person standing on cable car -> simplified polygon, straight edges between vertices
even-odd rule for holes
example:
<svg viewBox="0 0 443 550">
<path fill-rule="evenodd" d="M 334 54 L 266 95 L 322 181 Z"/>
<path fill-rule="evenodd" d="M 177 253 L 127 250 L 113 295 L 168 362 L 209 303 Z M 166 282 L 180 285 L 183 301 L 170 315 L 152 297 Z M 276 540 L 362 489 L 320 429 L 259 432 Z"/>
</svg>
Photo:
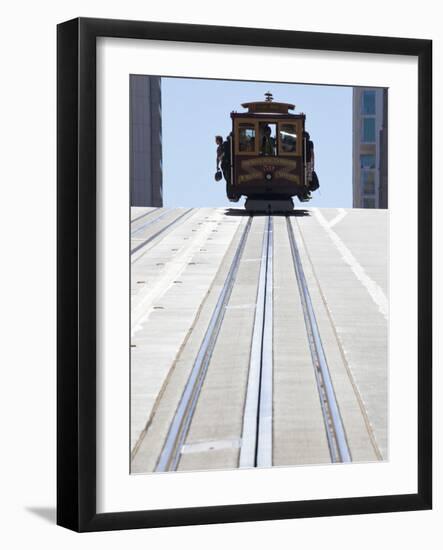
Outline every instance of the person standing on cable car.
<svg viewBox="0 0 443 550">
<path fill-rule="evenodd" d="M 217 146 L 216 153 L 216 168 L 218 172 L 220 170 L 220 166 L 223 159 L 223 140 L 222 136 L 218 135 L 215 138 L 215 142 Z"/>
<path fill-rule="evenodd" d="M 308 186 L 310 191 L 314 191 L 318 189 L 320 185 L 319 182 L 318 177 L 315 171 L 315 165 L 314 146 L 313 142 L 310 138 L 310 133 L 304 130 L 303 136 L 306 141 L 306 157 L 308 181 Z"/>
<path fill-rule="evenodd" d="M 221 179 L 220 168 L 227 183 L 229 183 L 230 179 L 230 149 L 229 136 L 227 140 L 223 141 L 223 136 L 217 135 L 215 139 L 217 146 L 217 153 L 216 162 L 217 170 L 215 179 L 218 181 Z"/>
<path fill-rule="evenodd" d="M 230 148 L 232 147 L 230 145 L 231 133 L 227 138 L 222 144 L 222 154 L 221 167 L 225 181 L 230 185 L 230 168 L 231 152 Z"/>
<path fill-rule="evenodd" d="M 275 138 L 271 137 L 271 129 L 268 124 L 264 129 L 264 134 L 262 140 L 261 149 L 261 153 L 266 156 L 275 156 Z"/>
</svg>

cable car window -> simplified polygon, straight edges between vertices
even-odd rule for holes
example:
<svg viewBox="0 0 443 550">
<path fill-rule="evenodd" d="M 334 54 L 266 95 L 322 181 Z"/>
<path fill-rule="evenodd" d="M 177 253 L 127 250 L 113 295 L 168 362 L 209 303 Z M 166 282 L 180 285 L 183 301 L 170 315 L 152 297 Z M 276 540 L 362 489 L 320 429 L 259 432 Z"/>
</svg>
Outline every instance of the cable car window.
<svg viewBox="0 0 443 550">
<path fill-rule="evenodd" d="M 297 132 L 295 124 L 280 124 L 279 130 L 279 134 L 280 152 L 284 154 L 296 153 L 296 148 Z"/>
<path fill-rule="evenodd" d="M 241 152 L 246 152 L 255 153 L 255 128 L 253 124 L 247 123 L 240 123 L 238 136 L 239 150 Z"/>
</svg>

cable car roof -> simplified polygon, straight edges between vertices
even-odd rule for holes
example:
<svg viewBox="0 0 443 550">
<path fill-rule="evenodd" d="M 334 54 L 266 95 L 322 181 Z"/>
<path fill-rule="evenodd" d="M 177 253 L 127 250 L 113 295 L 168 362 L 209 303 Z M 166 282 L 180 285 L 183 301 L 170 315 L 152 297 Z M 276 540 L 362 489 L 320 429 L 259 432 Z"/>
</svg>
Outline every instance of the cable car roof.
<svg viewBox="0 0 443 550">
<path fill-rule="evenodd" d="M 265 95 L 266 97 L 266 101 L 260 101 L 243 103 L 241 106 L 248 109 L 248 113 L 269 113 L 288 114 L 288 110 L 294 110 L 296 105 L 288 103 L 274 102 L 272 94 L 268 91 Z"/>
</svg>

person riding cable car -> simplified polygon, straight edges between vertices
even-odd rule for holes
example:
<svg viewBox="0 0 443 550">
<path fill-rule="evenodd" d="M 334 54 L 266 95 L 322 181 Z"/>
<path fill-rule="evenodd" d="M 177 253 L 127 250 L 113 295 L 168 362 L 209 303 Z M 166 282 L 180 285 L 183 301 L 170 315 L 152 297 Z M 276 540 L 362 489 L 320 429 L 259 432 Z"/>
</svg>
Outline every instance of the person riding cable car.
<svg viewBox="0 0 443 550">
<path fill-rule="evenodd" d="M 216 172 L 215 177 L 216 181 L 220 181 L 221 177 L 220 168 L 224 178 L 229 185 L 230 179 L 230 149 L 229 136 L 224 142 L 222 136 L 218 135 L 214 138 L 217 145 L 216 155 Z"/>
<path fill-rule="evenodd" d="M 310 137 L 310 133 L 304 130 L 303 136 L 306 140 L 306 157 L 307 171 L 308 187 L 310 191 L 316 191 L 320 186 L 318 177 L 315 171 L 315 163 L 314 144 Z"/>
<path fill-rule="evenodd" d="M 261 154 L 267 156 L 274 156 L 276 151 L 276 141 L 274 137 L 272 137 L 272 132 L 270 126 L 266 125 L 264 129 L 261 147 Z"/>
</svg>

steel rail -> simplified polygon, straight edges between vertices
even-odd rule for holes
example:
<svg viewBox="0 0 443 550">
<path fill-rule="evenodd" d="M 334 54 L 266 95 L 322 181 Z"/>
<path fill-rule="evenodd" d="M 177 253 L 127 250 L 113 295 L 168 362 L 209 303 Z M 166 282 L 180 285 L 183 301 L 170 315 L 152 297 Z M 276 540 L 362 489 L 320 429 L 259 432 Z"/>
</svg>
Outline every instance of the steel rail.
<svg viewBox="0 0 443 550">
<path fill-rule="evenodd" d="M 132 218 L 130 223 L 132 224 L 136 222 L 145 217 L 149 216 L 154 213 L 160 209 L 160 207 L 156 207 L 154 208 L 148 212 L 141 215 L 136 218 L 133 219 Z"/>
<path fill-rule="evenodd" d="M 144 223 L 132 231 L 131 232 L 131 237 L 135 236 L 137 234 L 142 231 L 147 227 L 156 223 L 166 216 L 171 214 L 174 211 L 170 210 L 165 211 L 155 218 Z"/>
<path fill-rule="evenodd" d="M 217 339 L 224 316 L 226 307 L 229 301 L 252 222 L 252 217 L 249 218 L 239 242 L 228 273 L 213 312 L 207 329 L 184 390 L 177 408 L 156 466 L 155 471 L 160 472 L 173 471 L 177 469 L 181 455 L 181 451 L 188 433 L 200 393 Z"/>
<path fill-rule="evenodd" d="M 273 365 L 273 225 L 272 217 L 268 215 L 263 238 L 261 261 L 251 348 L 250 362 L 242 434 L 242 443 L 240 451 L 239 468 L 266 467 L 272 466 L 272 433 Z"/>
<path fill-rule="evenodd" d="M 166 225 L 141 243 L 131 250 L 131 256 L 136 252 L 152 241 L 157 237 L 168 229 L 194 209 L 190 208 L 182 214 Z M 157 217 L 153 222 L 157 220 Z"/>
<path fill-rule="evenodd" d="M 287 228 L 296 277 L 300 295 L 309 344 L 321 405 L 331 459 L 332 463 L 343 462 L 351 462 L 352 460 L 343 423 L 337 401 L 318 326 L 301 260 L 300 254 L 297 246 L 292 225 L 289 216 L 286 217 Z"/>
</svg>

